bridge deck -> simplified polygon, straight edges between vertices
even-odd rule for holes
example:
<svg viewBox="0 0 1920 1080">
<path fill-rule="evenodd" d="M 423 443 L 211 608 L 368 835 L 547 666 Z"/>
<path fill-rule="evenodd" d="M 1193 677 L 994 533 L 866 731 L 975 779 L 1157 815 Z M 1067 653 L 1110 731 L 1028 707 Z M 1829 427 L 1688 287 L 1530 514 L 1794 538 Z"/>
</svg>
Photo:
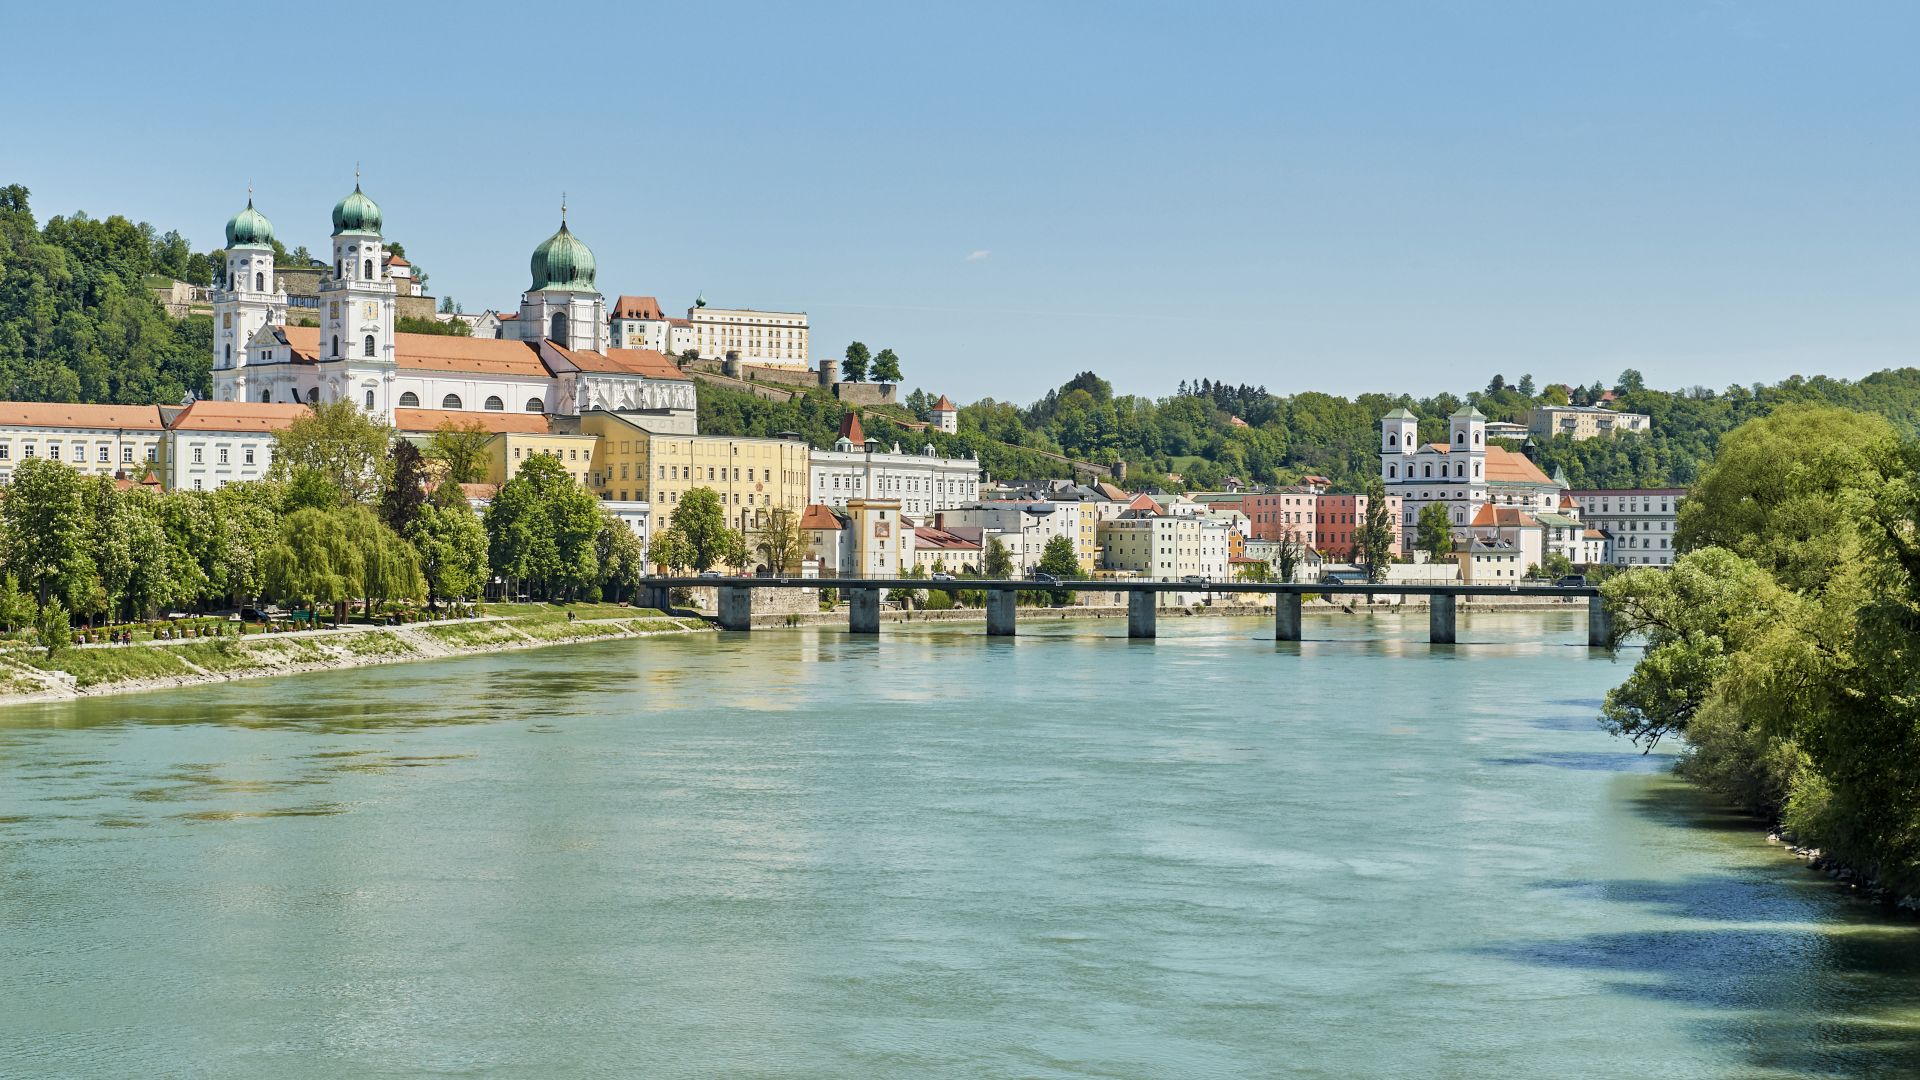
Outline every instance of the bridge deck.
<svg viewBox="0 0 1920 1080">
<path fill-rule="evenodd" d="M 1200 582 L 1132 580 L 1064 580 L 1056 585 L 1024 579 L 957 578 L 951 581 L 935 581 L 925 578 L 824 578 L 727 576 L 723 577 L 652 577 L 641 580 L 641 587 L 668 588 L 699 588 L 706 587 L 806 589 L 917 589 L 1007 591 L 1060 590 L 1082 592 L 1130 593 L 1195 592 L 1261 594 L 1312 594 L 1406 596 L 1516 596 L 1567 599 L 1596 597 L 1600 591 L 1594 586 L 1512 585 L 1314 584 L 1255 582 Z"/>
</svg>

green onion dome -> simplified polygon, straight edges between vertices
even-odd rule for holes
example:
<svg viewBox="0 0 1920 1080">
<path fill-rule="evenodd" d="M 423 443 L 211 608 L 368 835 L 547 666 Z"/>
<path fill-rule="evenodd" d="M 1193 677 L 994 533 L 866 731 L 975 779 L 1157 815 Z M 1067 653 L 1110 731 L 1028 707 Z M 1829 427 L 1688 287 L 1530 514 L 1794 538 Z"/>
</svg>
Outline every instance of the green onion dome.
<svg viewBox="0 0 1920 1080">
<path fill-rule="evenodd" d="M 530 260 L 532 282 L 528 292 L 552 290 L 596 293 L 596 260 L 587 245 L 572 234 L 563 219 L 560 229 L 536 248 Z"/>
<path fill-rule="evenodd" d="M 362 193 L 360 186 L 357 182 L 354 191 L 336 204 L 332 211 L 333 235 L 352 232 L 379 235 L 382 225 L 382 217 L 378 206 Z"/>
<path fill-rule="evenodd" d="M 271 223 L 266 217 L 255 209 L 250 197 L 247 206 L 227 222 L 225 227 L 226 247 L 230 249 L 238 247 L 252 247 L 271 248 L 273 236 Z"/>
</svg>

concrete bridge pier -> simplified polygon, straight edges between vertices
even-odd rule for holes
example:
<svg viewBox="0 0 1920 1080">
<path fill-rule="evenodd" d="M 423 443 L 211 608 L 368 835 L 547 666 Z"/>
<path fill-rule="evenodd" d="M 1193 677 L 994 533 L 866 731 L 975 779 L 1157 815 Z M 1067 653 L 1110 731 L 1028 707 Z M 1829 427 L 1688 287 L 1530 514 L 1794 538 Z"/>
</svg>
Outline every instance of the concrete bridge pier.
<svg viewBox="0 0 1920 1080">
<path fill-rule="evenodd" d="M 751 631 L 752 591 L 749 587 L 721 585 L 717 588 L 718 598 L 718 621 L 721 629 L 733 631 Z"/>
<path fill-rule="evenodd" d="M 1612 616 L 1605 606 L 1601 595 L 1589 596 L 1588 625 L 1588 646 L 1592 648 L 1611 648 Z"/>
<path fill-rule="evenodd" d="M 1430 642 L 1434 644 L 1456 644 L 1456 596 L 1436 593 L 1430 596 Z"/>
<path fill-rule="evenodd" d="M 987 635 L 992 636 L 1015 636 L 1017 592 L 1010 589 L 995 589 L 988 591 L 986 608 L 987 618 Z"/>
<path fill-rule="evenodd" d="M 1157 603 L 1157 594 L 1145 591 L 1136 591 L 1129 594 L 1128 626 L 1128 637 L 1133 638 L 1151 639 L 1156 637 Z"/>
<path fill-rule="evenodd" d="M 880 590 L 876 588 L 856 588 L 849 590 L 849 632 L 857 634 L 879 634 Z"/>
<path fill-rule="evenodd" d="M 1280 593 L 1275 596 L 1276 605 L 1275 622 L 1275 639 L 1281 641 L 1300 641 L 1302 637 L 1302 597 L 1300 593 Z"/>
<path fill-rule="evenodd" d="M 644 587 L 641 602 L 642 606 L 658 610 L 664 613 L 671 612 L 671 590 L 663 586 L 649 585 Z"/>
</svg>

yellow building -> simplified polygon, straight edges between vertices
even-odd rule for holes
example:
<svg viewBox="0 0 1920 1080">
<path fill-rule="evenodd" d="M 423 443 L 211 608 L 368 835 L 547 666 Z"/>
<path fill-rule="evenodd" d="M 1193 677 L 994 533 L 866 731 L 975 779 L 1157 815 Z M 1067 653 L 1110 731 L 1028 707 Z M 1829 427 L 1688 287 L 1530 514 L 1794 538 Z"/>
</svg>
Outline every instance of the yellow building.
<svg viewBox="0 0 1920 1080">
<path fill-rule="evenodd" d="M 161 409 L 153 405 L 133 406 L 0 402 L 0 484 L 5 482 L 18 462 L 35 457 L 61 461 L 90 476 L 112 476 L 121 471 L 136 479 L 153 463 L 157 462 L 164 429 Z"/>
<path fill-rule="evenodd" d="M 655 532 L 670 526 L 674 512 L 686 493 L 697 487 L 711 488 L 721 499 L 730 526 L 750 532 L 764 526 L 770 510 L 784 507 L 799 517 L 806 508 L 810 448 L 803 440 L 655 433 L 641 426 L 647 416 L 591 411 L 579 417 L 582 433 L 598 438 L 587 484 L 605 500 L 640 501 L 651 505 Z"/>
<path fill-rule="evenodd" d="M 516 474 L 524 461 L 542 453 L 554 457 L 578 483 L 588 487 L 596 438 L 575 429 L 576 420 L 569 417 L 551 417 L 537 413 L 481 412 L 396 408 L 394 425 L 403 436 L 422 443 L 443 426 L 480 427 L 492 435 L 486 446 L 488 469 L 486 483 L 498 486 Z"/>
</svg>

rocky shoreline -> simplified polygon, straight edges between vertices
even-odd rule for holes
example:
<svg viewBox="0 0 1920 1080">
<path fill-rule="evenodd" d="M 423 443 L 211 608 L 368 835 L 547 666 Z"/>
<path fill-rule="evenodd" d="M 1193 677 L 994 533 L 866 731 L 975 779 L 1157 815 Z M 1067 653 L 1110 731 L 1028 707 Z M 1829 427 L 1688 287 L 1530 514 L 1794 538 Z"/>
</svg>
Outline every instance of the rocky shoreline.
<svg viewBox="0 0 1920 1080">
<path fill-rule="evenodd" d="M 136 650 L 163 650 L 179 673 L 93 681 L 31 662 L 38 650 L 19 650 L 0 654 L 0 707 L 161 690 L 321 671 L 330 671 L 543 648 L 586 641 L 707 632 L 714 628 L 703 618 L 684 616 L 635 617 L 630 619 L 583 620 L 522 625 L 511 619 L 492 617 L 390 627 L 361 627 L 236 638 L 77 647 L 122 656 Z M 208 664 L 210 649 L 217 664 Z"/>
<path fill-rule="evenodd" d="M 1823 873 L 1835 883 L 1868 902 L 1911 916 L 1920 916 L 1920 895 L 1904 894 L 1882 884 L 1867 874 L 1830 857 L 1820 849 L 1798 846 L 1782 831 L 1774 829 L 1766 836 L 1767 842 L 1786 846 L 1788 854 L 1806 863 L 1809 870 Z"/>
</svg>

